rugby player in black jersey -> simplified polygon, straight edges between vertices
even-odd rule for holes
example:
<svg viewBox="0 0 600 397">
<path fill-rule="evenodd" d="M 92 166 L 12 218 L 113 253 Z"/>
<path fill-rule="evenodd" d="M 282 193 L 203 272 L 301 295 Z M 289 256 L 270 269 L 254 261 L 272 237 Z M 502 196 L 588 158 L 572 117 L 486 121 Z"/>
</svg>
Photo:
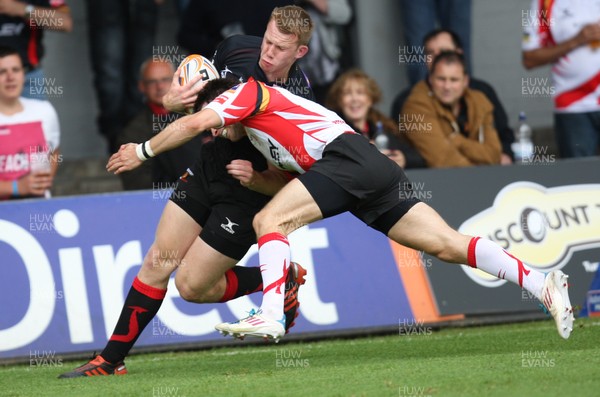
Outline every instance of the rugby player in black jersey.
<svg viewBox="0 0 600 397">
<path fill-rule="evenodd" d="M 171 274 L 176 270 L 175 283 L 182 298 L 194 302 L 223 302 L 262 290 L 262 278 L 258 267 L 250 268 L 235 266 L 257 239 L 252 226 L 253 217 L 292 176 L 269 166 L 263 156 L 244 138 L 235 142 L 219 138 L 203 146 L 197 162 L 180 180 L 160 219 L 154 242 L 147 253 L 124 303 L 121 314 L 112 335 L 103 351 L 87 363 L 58 377 L 68 378 L 101 375 L 126 374 L 127 370 L 123 361 L 143 330 L 156 314 L 162 303 Z M 252 77 L 264 82 L 281 86 L 300 96 L 313 99 L 309 83 L 295 62 L 309 51 L 307 46 L 312 32 L 312 20 L 301 7 L 287 6 L 273 10 L 263 38 L 248 36 L 232 36 L 219 45 L 214 56 L 214 63 L 223 76 L 232 74 L 242 81 Z M 181 112 L 193 105 L 202 85 L 194 87 L 200 75 L 184 86 L 178 84 L 179 68 L 174 76 L 170 91 L 162 100 L 169 110 Z M 298 309 L 297 293 L 299 286 L 304 283 L 305 270 L 295 263 L 286 276 L 285 300 L 286 328 L 291 328 Z"/>
</svg>

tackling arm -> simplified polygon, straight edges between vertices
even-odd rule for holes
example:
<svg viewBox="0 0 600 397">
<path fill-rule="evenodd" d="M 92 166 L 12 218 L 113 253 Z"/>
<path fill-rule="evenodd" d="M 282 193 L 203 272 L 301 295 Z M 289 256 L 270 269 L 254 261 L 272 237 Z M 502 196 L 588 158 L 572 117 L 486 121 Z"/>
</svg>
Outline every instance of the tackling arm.
<svg viewBox="0 0 600 397">
<path fill-rule="evenodd" d="M 150 158 L 153 156 L 180 146 L 187 142 L 200 133 L 208 129 L 220 127 L 222 122 L 216 112 L 210 109 L 205 109 L 192 115 L 183 117 L 170 124 L 162 131 L 144 144 Z M 136 149 L 138 145 L 133 143 L 122 145 L 118 152 L 112 155 L 108 162 L 106 167 L 108 171 L 117 174 L 137 168 L 143 162 L 138 155 Z"/>
</svg>

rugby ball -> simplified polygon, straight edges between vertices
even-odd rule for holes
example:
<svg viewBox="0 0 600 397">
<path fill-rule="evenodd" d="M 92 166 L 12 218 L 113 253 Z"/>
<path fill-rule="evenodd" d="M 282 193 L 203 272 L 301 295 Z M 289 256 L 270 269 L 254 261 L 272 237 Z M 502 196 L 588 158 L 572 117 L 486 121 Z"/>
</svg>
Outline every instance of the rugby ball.
<svg viewBox="0 0 600 397">
<path fill-rule="evenodd" d="M 219 78 L 219 74 L 213 64 L 206 58 L 201 55 L 193 54 L 186 57 L 180 64 L 181 70 L 179 80 L 180 85 L 185 85 L 190 82 L 193 78 L 199 74 L 203 76 L 200 81 L 212 80 Z"/>
</svg>

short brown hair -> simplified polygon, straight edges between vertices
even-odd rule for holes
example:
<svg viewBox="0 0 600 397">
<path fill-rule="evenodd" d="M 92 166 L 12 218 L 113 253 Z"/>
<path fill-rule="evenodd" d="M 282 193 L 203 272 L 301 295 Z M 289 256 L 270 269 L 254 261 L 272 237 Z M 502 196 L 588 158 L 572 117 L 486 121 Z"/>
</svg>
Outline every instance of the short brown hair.
<svg viewBox="0 0 600 397">
<path fill-rule="evenodd" d="M 435 57 L 433 61 L 431 66 L 430 75 L 434 74 L 437 65 L 441 63 L 448 64 L 459 64 L 463 69 L 464 75 L 468 75 L 468 72 L 465 58 L 461 53 L 454 51 L 443 51 Z"/>
<path fill-rule="evenodd" d="M 203 105 L 211 102 L 220 95 L 224 92 L 241 83 L 238 79 L 232 76 L 226 76 L 228 77 L 209 80 L 199 93 L 196 99 L 194 106 L 194 112 L 197 112 L 201 110 Z"/>
<path fill-rule="evenodd" d="M 288 34 L 292 34 L 296 36 L 300 45 L 308 45 L 312 34 L 313 26 L 312 20 L 309 14 L 301 7 L 293 5 L 286 6 L 273 8 L 269 21 L 275 21 L 277 27 L 281 33 Z"/>
</svg>

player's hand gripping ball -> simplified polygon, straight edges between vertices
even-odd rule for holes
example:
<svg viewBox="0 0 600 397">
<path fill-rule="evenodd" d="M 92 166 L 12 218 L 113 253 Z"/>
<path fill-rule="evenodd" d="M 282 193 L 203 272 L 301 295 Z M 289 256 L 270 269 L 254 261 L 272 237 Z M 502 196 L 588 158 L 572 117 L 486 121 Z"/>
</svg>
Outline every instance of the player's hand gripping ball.
<svg viewBox="0 0 600 397">
<path fill-rule="evenodd" d="M 180 66 L 182 69 L 179 78 L 180 85 L 184 85 L 186 84 L 197 75 L 203 75 L 201 81 L 211 80 L 219 78 L 219 74 L 213 64 L 206 58 L 201 55 L 193 54 L 188 56 L 181 62 Z"/>
<path fill-rule="evenodd" d="M 193 54 L 186 57 L 180 64 L 181 69 L 179 77 L 179 82 L 181 86 L 188 84 L 192 79 L 198 75 L 203 77 L 191 88 L 193 89 L 200 85 L 205 81 L 211 80 L 219 78 L 219 74 L 213 64 L 208 59 L 201 55 Z M 193 109 L 191 107 L 185 110 L 188 113 L 192 113 Z"/>
</svg>

